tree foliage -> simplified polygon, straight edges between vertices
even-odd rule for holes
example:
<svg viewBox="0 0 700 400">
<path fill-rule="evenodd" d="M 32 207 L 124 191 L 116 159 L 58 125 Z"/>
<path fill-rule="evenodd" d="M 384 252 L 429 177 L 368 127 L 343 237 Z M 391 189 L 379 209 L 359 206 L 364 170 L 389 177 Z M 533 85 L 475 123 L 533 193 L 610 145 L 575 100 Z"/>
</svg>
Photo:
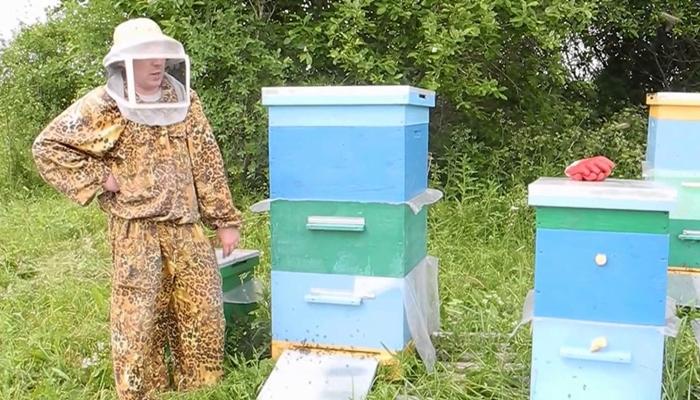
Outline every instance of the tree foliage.
<svg viewBox="0 0 700 400">
<path fill-rule="evenodd" d="M 642 107 L 645 93 L 661 90 L 698 90 L 700 12 L 693 1 L 587 0 L 308 0 L 298 1 L 242 0 L 235 2 L 223 0 L 64 0 L 51 14 L 47 23 L 26 27 L 0 52 L 0 171 L 1 187 L 15 192 L 22 187 L 31 192 L 40 185 L 28 152 L 32 140 L 49 120 L 87 90 L 104 82 L 101 61 L 109 47 L 114 26 L 128 17 L 147 16 L 159 22 L 165 31 L 183 42 L 193 61 L 193 88 L 199 92 L 220 143 L 234 189 L 264 194 L 267 180 L 267 118 L 260 101 L 261 86 L 300 85 L 410 84 L 438 91 L 438 103 L 431 115 L 431 146 L 436 184 L 444 183 L 462 161 L 481 178 L 497 180 L 506 186 L 525 182 L 541 174 L 560 174 L 561 168 L 575 158 L 601 153 L 617 160 L 621 177 L 637 175 L 644 148 L 646 110 Z"/>
</svg>

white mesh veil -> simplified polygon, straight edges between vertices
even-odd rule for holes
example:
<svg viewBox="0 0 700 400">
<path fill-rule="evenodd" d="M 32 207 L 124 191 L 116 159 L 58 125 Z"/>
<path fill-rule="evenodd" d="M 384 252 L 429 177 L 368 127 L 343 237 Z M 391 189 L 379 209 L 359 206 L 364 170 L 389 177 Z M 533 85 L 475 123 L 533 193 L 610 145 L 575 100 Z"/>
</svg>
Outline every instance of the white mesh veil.
<svg viewBox="0 0 700 400">
<path fill-rule="evenodd" d="M 134 122 L 154 126 L 165 126 L 181 122 L 185 119 L 190 103 L 190 60 L 179 42 L 161 33 L 159 28 L 148 25 L 151 31 L 145 32 L 132 29 L 127 33 L 132 33 L 131 37 L 117 41 L 118 31 L 115 31 L 115 44 L 103 61 L 107 74 L 106 91 L 116 102 L 123 117 Z M 145 88 L 152 89 L 148 93 Z"/>
</svg>

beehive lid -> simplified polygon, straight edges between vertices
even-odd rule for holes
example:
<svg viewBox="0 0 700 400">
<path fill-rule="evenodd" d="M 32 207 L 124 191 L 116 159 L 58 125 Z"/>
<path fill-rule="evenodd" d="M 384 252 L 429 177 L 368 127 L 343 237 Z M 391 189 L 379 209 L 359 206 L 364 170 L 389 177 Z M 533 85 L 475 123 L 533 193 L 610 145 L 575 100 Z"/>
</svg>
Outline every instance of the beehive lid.
<svg viewBox="0 0 700 400">
<path fill-rule="evenodd" d="M 686 92 L 658 92 L 658 93 L 647 94 L 647 104 L 657 106 L 663 105 L 672 106 L 700 106 L 700 93 Z"/>
<path fill-rule="evenodd" d="M 528 186 L 528 204 L 537 207 L 558 207 L 655 211 L 669 211 L 674 207 L 677 195 L 675 189 L 662 183 L 651 181 L 610 179 L 600 182 L 590 182 L 574 181 L 568 178 L 547 178 L 539 178 Z"/>
<path fill-rule="evenodd" d="M 262 89 L 262 104 L 266 106 L 311 106 L 334 105 L 408 105 L 434 107 L 435 103 L 435 92 L 410 86 L 391 85 L 389 86 L 319 86 L 297 87 L 266 87 Z"/>
<path fill-rule="evenodd" d="M 285 350 L 280 357 L 257 398 L 259 400 L 299 399 L 310 400 L 361 400 L 365 399 L 372 385 L 378 364 L 377 360 L 371 357 L 359 358 L 343 355 L 326 354 L 300 350 Z"/>
<path fill-rule="evenodd" d="M 223 252 L 221 248 L 216 248 L 215 251 L 217 262 L 220 268 L 235 264 L 238 264 L 253 258 L 258 258 L 260 254 L 259 250 L 243 249 L 236 249 L 227 257 L 223 257 Z"/>
</svg>

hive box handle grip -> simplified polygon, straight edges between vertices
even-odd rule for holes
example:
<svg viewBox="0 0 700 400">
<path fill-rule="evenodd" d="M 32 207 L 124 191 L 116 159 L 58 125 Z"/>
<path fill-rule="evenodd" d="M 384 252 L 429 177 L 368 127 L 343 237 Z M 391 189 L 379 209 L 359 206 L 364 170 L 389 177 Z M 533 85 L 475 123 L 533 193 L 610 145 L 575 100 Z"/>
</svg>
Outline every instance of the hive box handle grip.
<svg viewBox="0 0 700 400">
<path fill-rule="evenodd" d="M 682 182 L 681 185 L 683 187 L 694 189 L 700 189 L 700 182 Z"/>
<path fill-rule="evenodd" d="M 354 293 L 340 292 L 324 292 L 315 290 L 311 290 L 310 293 L 306 294 L 304 298 L 306 302 L 310 303 L 335 305 L 358 306 L 362 305 L 363 296 Z"/>
<path fill-rule="evenodd" d="M 679 234 L 678 237 L 680 240 L 693 241 L 700 241 L 700 231 L 696 230 L 683 230 L 682 234 Z"/>
<path fill-rule="evenodd" d="M 325 216 L 309 216 L 307 219 L 306 228 L 309 230 L 334 231 L 361 232 L 365 230 L 365 219 L 362 217 L 347 217 Z"/>
<path fill-rule="evenodd" d="M 632 362 L 632 356 L 630 352 L 616 351 L 606 351 L 592 352 L 588 349 L 569 347 L 562 347 L 560 350 L 560 356 L 564 358 L 578 360 L 583 360 L 603 362 L 613 363 L 628 364 Z"/>
</svg>

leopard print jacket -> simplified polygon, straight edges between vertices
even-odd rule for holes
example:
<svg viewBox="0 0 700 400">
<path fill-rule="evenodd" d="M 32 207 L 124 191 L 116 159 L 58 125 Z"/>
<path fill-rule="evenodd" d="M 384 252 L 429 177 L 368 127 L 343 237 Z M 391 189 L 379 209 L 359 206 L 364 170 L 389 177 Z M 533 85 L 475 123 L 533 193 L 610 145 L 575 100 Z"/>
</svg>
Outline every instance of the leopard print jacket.
<svg viewBox="0 0 700 400">
<path fill-rule="evenodd" d="M 103 87 L 98 87 L 82 97 L 52 121 L 35 139 L 32 150 L 39 173 L 46 182 L 78 204 L 85 206 L 96 197 L 101 208 L 109 214 L 126 219 L 143 219 L 184 223 L 202 222 L 211 229 L 226 227 L 241 228 L 242 216 L 233 204 L 220 151 L 197 94 L 191 90 L 191 107 L 184 122 L 166 126 L 149 126 L 132 122 L 122 117 L 116 104 Z M 111 171 L 121 189 L 116 193 L 103 191 L 102 185 Z M 166 100 L 170 93 L 165 89 L 163 96 Z"/>
</svg>

